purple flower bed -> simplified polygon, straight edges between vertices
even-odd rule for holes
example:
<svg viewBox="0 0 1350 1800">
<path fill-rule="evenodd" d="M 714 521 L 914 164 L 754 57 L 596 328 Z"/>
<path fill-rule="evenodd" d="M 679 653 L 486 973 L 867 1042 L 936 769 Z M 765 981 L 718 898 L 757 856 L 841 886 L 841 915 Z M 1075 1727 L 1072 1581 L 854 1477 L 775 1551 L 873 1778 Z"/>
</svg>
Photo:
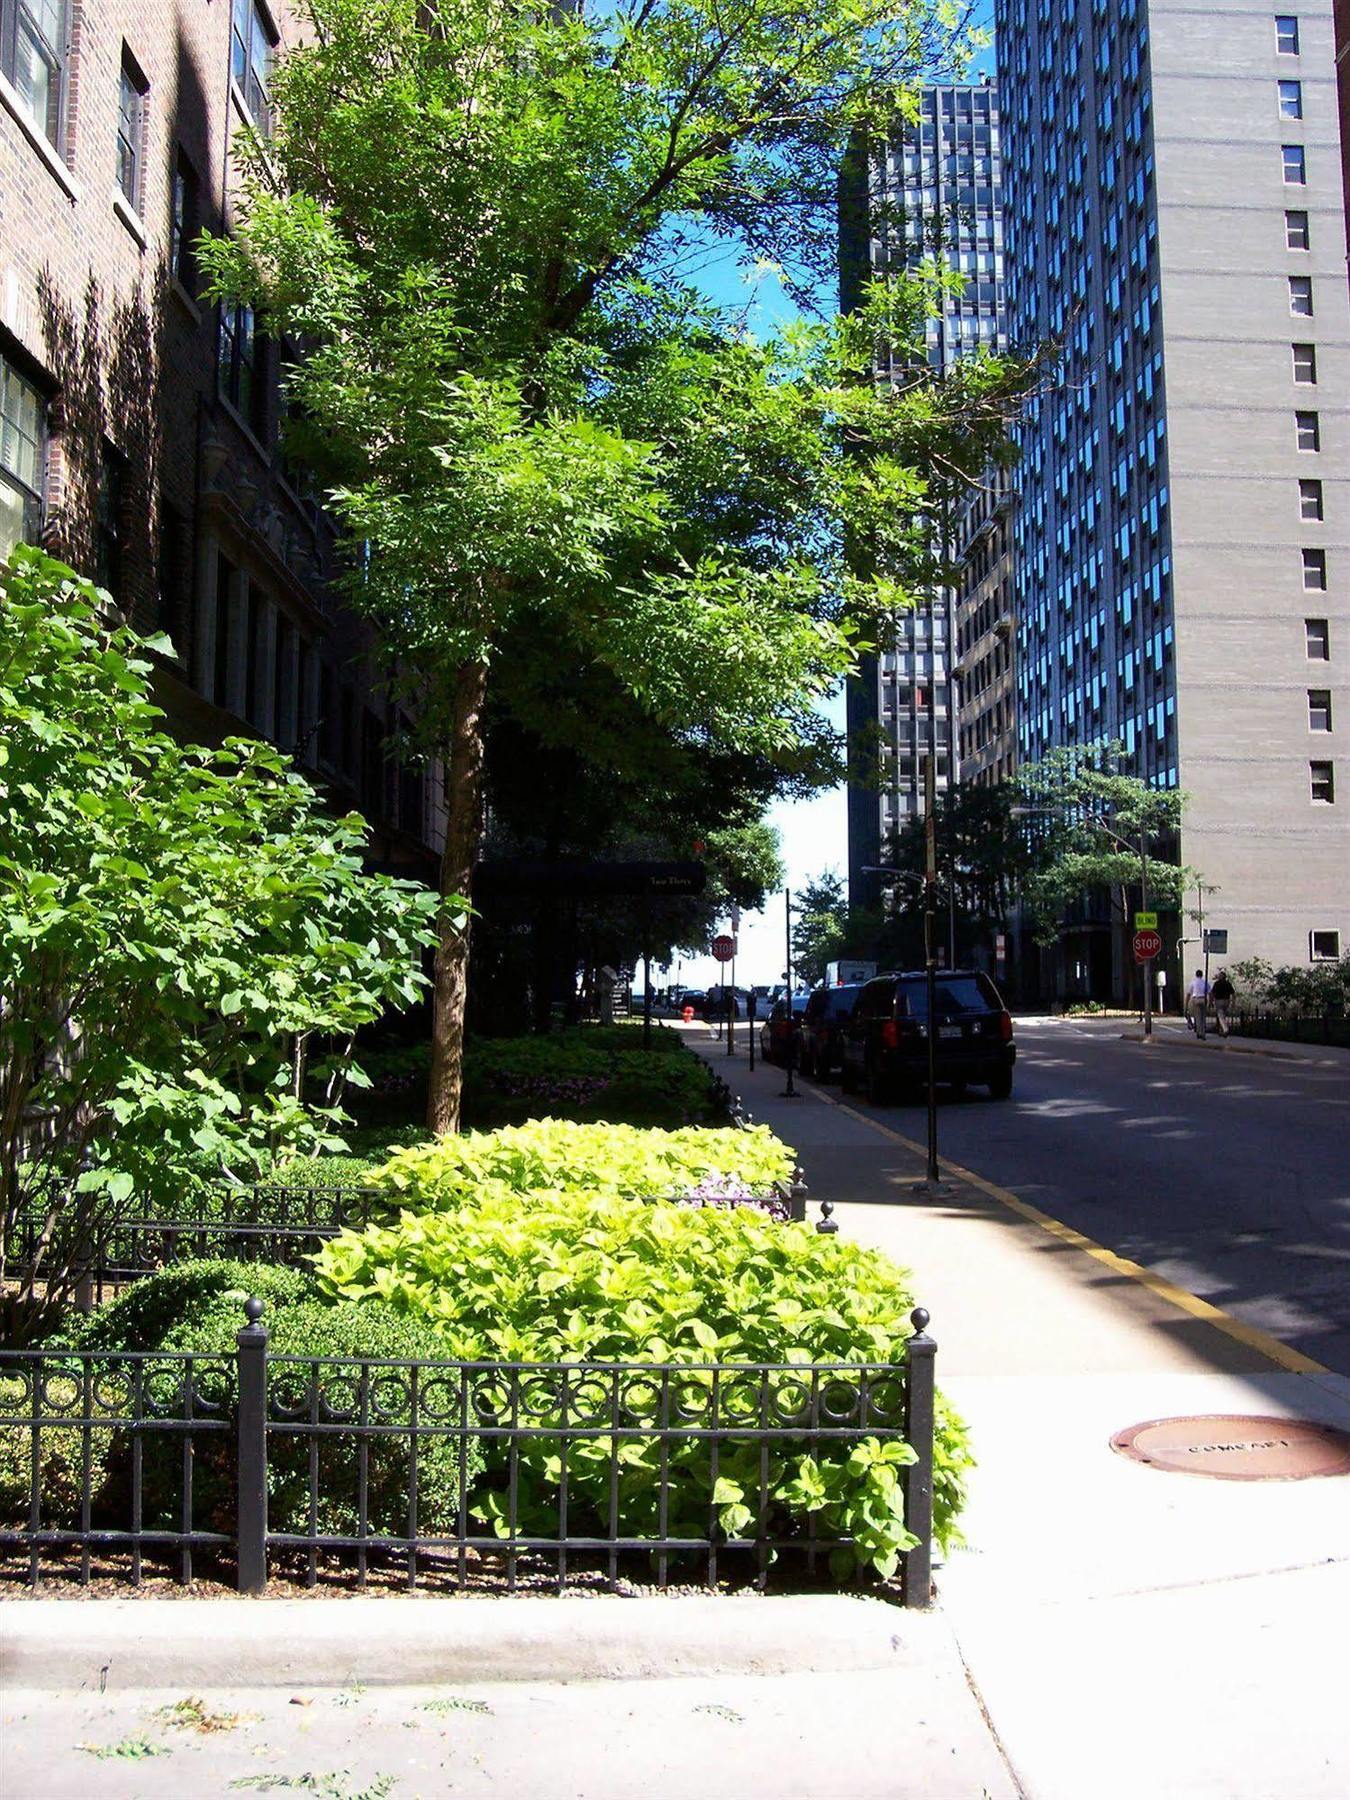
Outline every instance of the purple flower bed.
<svg viewBox="0 0 1350 1800">
<path fill-rule="evenodd" d="M 705 1176 L 688 1194 L 673 1197 L 675 1204 L 690 1207 L 729 1210 L 745 1207 L 760 1211 L 775 1219 L 786 1220 L 789 1216 L 789 1207 L 780 1195 L 758 1195 L 751 1193 L 738 1178 L 716 1175 Z"/>
</svg>

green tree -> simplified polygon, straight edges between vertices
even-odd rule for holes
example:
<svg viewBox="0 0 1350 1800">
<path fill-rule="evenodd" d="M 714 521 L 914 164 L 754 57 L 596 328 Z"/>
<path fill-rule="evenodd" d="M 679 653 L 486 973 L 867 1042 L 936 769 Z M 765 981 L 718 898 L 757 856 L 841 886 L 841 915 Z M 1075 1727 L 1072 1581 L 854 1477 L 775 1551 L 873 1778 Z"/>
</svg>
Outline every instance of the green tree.
<svg viewBox="0 0 1350 1800">
<path fill-rule="evenodd" d="M 1016 380 L 994 358 L 973 359 L 945 383 L 927 369 L 917 297 L 905 287 L 875 295 L 861 316 L 761 347 L 695 305 L 678 281 L 693 236 L 715 232 L 805 279 L 833 262 L 831 206 L 837 158 L 851 131 L 889 122 L 912 84 L 950 48 L 949 11 L 939 0 L 625 0 L 607 9 L 501 7 L 484 0 L 305 0 L 306 40 L 274 73 L 275 136 L 243 148 L 249 179 L 236 242 L 203 247 L 216 291 L 255 299 L 269 325 L 304 340 L 308 354 L 288 375 L 297 447 L 324 468 L 358 562 L 355 588 L 417 692 L 417 710 L 450 767 L 442 890 L 467 894 L 480 824 L 484 702 L 502 644 L 520 622 L 587 651 L 672 729 L 741 750 L 791 756 L 812 729 L 812 703 L 848 668 L 858 625 L 906 600 L 914 564 L 929 561 L 924 469 L 979 470 L 1003 436 Z M 436 961 L 430 1124 L 440 1132 L 457 1124 L 468 941 L 445 918 Z M 850 539 L 876 546 L 872 572 L 851 574 L 840 549 Z M 897 381 L 884 389 L 870 375 L 879 345 L 896 346 Z"/>
<path fill-rule="evenodd" d="M 362 820 L 326 818 L 314 792 L 278 751 L 240 738 L 213 750 L 182 745 L 162 732 L 148 695 L 149 653 L 170 647 L 109 621 L 109 598 L 39 552 L 21 546 L 0 573 L 0 1201 L 6 1244 L 20 1214 L 42 1207 L 45 1254 L 28 1276 L 27 1299 L 40 1281 L 50 1308 L 70 1289 L 80 1234 L 108 1223 L 135 1193 L 141 1204 L 168 1203 L 179 1215 L 206 1186 L 253 1175 L 286 1153 L 337 1145 L 340 1113 L 303 1101 L 305 1048 L 312 1037 L 336 1044 L 335 1066 L 350 1066 L 352 1035 L 388 1007 L 408 1005 L 425 986 L 420 960 L 432 941 L 436 896 L 410 883 L 361 872 Z"/>
<path fill-rule="evenodd" d="M 827 963 L 846 953 L 850 940 L 850 916 L 844 881 L 837 871 L 828 869 L 795 892 L 791 937 L 795 985 L 810 987 L 824 981 Z"/>
<path fill-rule="evenodd" d="M 935 810 L 935 843 L 941 919 L 938 935 L 947 938 L 947 908 L 954 907 L 957 962 L 963 960 L 975 945 L 988 944 L 993 934 L 1006 927 L 1008 916 L 1031 866 L 1026 826 L 1017 813 L 1024 800 L 1020 790 L 1008 783 L 991 786 L 963 784 L 939 793 Z M 912 958 L 916 920 L 922 908 L 922 883 L 927 863 L 924 820 L 912 817 L 894 836 L 888 859 L 905 878 L 896 892 L 897 909 L 912 916 L 904 940 Z"/>
<path fill-rule="evenodd" d="M 1129 920 L 1129 892 L 1139 895 L 1142 877 L 1146 877 L 1149 906 L 1180 911 L 1186 891 L 1195 885 L 1196 873 L 1175 861 L 1186 797 L 1184 790 L 1157 787 L 1122 770 L 1122 746 L 1104 742 L 1055 750 L 1039 763 L 1025 767 L 1017 776 L 1028 835 L 1028 867 L 1022 879 L 1022 892 L 1042 941 L 1054 941 L 1068 906 L 1095 892 L 1106 891 L 1122 927 Z"/>
</svg>

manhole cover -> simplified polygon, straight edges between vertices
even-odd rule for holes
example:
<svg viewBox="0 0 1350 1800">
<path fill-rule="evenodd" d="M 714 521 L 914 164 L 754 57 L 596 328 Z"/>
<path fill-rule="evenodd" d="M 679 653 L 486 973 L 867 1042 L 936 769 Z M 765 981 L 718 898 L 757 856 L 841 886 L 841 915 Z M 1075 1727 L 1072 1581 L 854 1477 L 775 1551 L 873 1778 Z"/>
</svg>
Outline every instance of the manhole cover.
<svg viewBox="0 0 1350 1800">
<path fill-rule="evenodd" d="M 1247 1415 L 1214 1415 L 1169 1418 L 1142 1422 L 1114 1434 L 1110 1446 L 1122 1455 L 1156 1468 L 1232 1480 L 1294 1480 L 1350 1474 L 1350 1434 L 1310 1421 Z"/>
</svg>

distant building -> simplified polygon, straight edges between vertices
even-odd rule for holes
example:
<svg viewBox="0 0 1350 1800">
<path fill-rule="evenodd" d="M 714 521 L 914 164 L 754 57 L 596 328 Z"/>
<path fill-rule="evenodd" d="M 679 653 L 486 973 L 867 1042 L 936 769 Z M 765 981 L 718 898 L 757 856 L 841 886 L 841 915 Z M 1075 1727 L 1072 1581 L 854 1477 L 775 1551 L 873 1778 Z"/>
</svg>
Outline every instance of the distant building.
<svg viewBox="0 0 1350 1800">
<path fill-rule="evenodd" d="M 960 783 L 992 786 L 1010 780 L 1017 770 L 1016 640 L 1011 553 L 1015 474 L 992 469 L 985 484 L 971 495 L 958 522 L 957 537 L 962 570 L 956 598 L 956 685 L 959 762 Z"/>
<path fill-rule="evenodd" d="M 1137 774 L 1191 794 L 1179 851 L 1209 887 L 1205 923 L 1227 930 L 1229 955 L 1303 964 L 1350 950 L 1350 763 L 1340 746 L 1350 718 L 1350 294 L 1330 0 L 1297 8 L 1199 10 L 1179 0 L 998 1 L 1010 332 L 1021 346 L 1053 338 L 1065 347 L 1059 385 L 1033 404 L 1022 428 L 1014 545 L 1020 756 L 1034 761 L 1056 746 L 1116 737 Z M 1088 921 L 1073 958 L 1082 982 L 1099 992 L 1124 988 L 1125 945 L 1104 922 Z M 1170 928 L 1173 938 L 1196 931 L 1185 917 Z"/>
<path fill-rule="evenodd" d="M 928 359 L 939 370 L 978 347 L 1005 348 L 999 99 L 994 83 L 925 86 L 918 119 L 870 154 L 855 148 L 841 182 L 841 307 L 856 306 L 863 284 L 874 275 L 909 268 L 936 254 L 965 276 L 965 287 L 928 326 Z M 849 796 L 849 893 L 855 904 L 876 901 L 878 882 L 864 871 L 881 863 L 888 837 L 923 809 L 923 765 L 929 750 L 929 707 L 936 712 L 936 789 L 940 793 L 958 778 L 951 649 L 958 627 L 959 595 L 947 592 L 932 609 L 899 616 L 894 648 L 864 660 L 846 698 L 852 777 Z M 953 545 L 959 552 L 961 520 L 954 520 Z"/>
<path fill-rule="evenodd" d="M 302 470 L 289 465 L 282 447 L 281 365 L 297 348 L 261 336 L 247 307 L 213 305 L 200 297 L 191 244 L 201 228 L 228 229 L 235 174 L 231 140 L 241 129 L 269 130 L 268 78 L 274 52 L 292 28 L 291 10 L 253 0 L 0 0 L 0 556 L 21 537 L 40 543 L 109 589 L 136 629 L 167 631 L 177 652 L 156 670 L 156 691 L 177 729 L 199 741 L 252 732 L 290 751 L 339 808 L 359 807 L 372 825 L 372 858 L 423 870 L 443 834 L 437 781 L 392 759 L 385 740 L 397 728 L 368 633 L 334 597 L 333 532 Z"/>
</svg>

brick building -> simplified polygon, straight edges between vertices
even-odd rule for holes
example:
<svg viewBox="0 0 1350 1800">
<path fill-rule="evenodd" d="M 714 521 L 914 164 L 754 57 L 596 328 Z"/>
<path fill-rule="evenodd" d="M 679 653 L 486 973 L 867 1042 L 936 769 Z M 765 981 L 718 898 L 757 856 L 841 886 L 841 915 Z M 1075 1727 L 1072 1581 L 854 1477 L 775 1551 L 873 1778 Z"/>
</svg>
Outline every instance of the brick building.
<svg viewBox="0 0 1350 1800">
<path fill-rule="evenodd" d="M 191 245 L 200 229 L 229 229 L 235 134 L 267 128 L 271 60 L 295 26 L 288 8 L 261 0 L 0 0 L 0 555 L 23 535 L 106 585 L 136 628 L 166 630 L 177 652 L 157 671 L 157 693 L 179 730 L 201 742 L 244 731 L 267 736 L 292 754 L 341 809 L 357 805 L 372 825 L 371 858 L 380 865 L 424 869 L 442 833 L 439 773 L 400 767 L 388 749 L 400 723 L 384 694 L 368 633 L 334 597 L 334 533 L 303 474 L 285 458 L 280 374 L 288 348 L 259 334 L 248 307 L 214 305 L 200 298 Z"/>
</svg>

